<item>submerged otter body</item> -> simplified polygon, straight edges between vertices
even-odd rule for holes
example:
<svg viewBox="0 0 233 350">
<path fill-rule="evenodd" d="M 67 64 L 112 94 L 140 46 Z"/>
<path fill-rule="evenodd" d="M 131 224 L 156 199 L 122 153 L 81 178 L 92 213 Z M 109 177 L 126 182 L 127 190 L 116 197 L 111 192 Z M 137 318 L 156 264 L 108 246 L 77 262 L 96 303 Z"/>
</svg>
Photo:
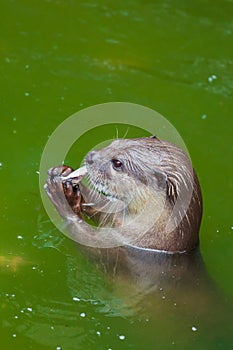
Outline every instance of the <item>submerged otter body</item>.
<svg viewBox="0 0 233 350">
<path fill-rule="evenodd" d="M 199 243 L 199 230 L 202 213 L 202 200 L 199 182 L 188 157 L 180 148 L 168 142 L 152 137 L 133 139 L 119 139 L 112 142 L 109 146 L 97 151 L 92 151 L 88 153 L 85 160 L 87 172 L 86 176 L 91 188 L 79 183 L 69 180 L 65 181 L 63 177 L 73 172 L 71 168 L 62 166 L 50 169 L 46 187 L 47 193 L 61 215 L 69 221 L 72 238 L 80 232 L 84 235 L 93 235 L 94 229 L 84 221 L 83 216 L 93 217 L 101 227 L 108 227 L 122 238 L 122 245 L 145 249 L 150 249 L 174 253 L 192 251 Z M 78 220 L 69 220 L 69 216 L 60 200 L 59 192 L 64 192 L 66 198 L 73 211 L 77 216 Z M 117 245 L 121 245 L 121 238 Z M 62 181 L 57 180 L 62 177 Z"/>
</svg>

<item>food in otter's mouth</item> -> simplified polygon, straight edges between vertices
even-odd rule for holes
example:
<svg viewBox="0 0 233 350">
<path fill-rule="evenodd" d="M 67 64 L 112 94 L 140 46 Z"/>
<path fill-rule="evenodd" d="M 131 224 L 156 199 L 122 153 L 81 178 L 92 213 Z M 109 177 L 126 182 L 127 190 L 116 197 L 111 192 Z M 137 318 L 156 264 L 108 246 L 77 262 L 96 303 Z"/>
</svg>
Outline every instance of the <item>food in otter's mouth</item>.
<svg viewBox="0 0 233 350">
<path fill-rule="evenodd" d="M 79 181 L 87 174 L 87 170 L 86 166 L 84 166 L 82 167 L 77 169 L 73 171 L 69 174 L 66 176 L 61 176 L 62 181 L 63 180 L 74 179 L 78 181 Z"/>
<path fill-rule="evenodd" d="M 199 243 L 199 230 L 202 214 L 202 198 L 198 179 L 189 158 L 181 148 L 169 142 L 150 137 L 132 139 L 116 139 L 108 146 L 99 150 L 89 152 L 85 159 L 85 166 L 74 171 L 71 167 L 63 166 L 54 167 L 48 171 L 48 177 L 45 189 L 50 199 L 60 214 L 68 223 L 72 238 L 80 241 L 79 234 L 89 238 L 88 244 L 91 244 L 92 237 L 97 237 L 101 246 L 101 233 L 106 232 L 102 228 L 112 228 L 104 237 L 102 247 L 111 246 L 111 240 L 117 239 L 117 244 L 128 245 L 139 248 L 154 249 L 169 252 L 183 252 L 193 250 Z M 82 214 L 88 217 L 94 218 L 98 225 L 99 231 L 95 230 L 82 218 Z M 89 187 L 80 182 L 86 175 Z M 79 220 L 75 222 L 74 213 L 79 216 Z M 64 205 L 64 194 L 66 199 Z M 73 214 L 69 212 L 73 209 Z"/>
</svg>

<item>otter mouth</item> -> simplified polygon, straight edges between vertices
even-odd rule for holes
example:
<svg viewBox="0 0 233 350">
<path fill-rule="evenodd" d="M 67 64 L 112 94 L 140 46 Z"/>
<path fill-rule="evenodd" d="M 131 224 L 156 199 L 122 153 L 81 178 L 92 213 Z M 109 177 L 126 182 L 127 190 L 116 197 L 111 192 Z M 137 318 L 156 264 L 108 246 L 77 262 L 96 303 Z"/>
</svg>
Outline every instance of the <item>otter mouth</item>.
<svg viewBox="0 0 233 350">
<path fill-rule="evenodd" d="M 94 181 L 91 177 L 89 173 L 88 176 L 89 174 L 88 180 L 89 178 L 89 182 L 91 189 L 95 190 L 98 193 L 105 196 L 106 197 L 111 201 L 115 201 L 119 199 L 118 198 L 116 194 L 111 192 L 107 186 L 108 185 L 103 184 L 99 182 Z"/>
<path fill-rule="evenodd" d="M 68 176 L 64 177 L 64 179 L 71 179 L 75 185 L 76 182 L 78 184 L 85 176 L 87 179 L 88 185 L 89 185 L 91 189 L 102 195 L 103 195 L 112 201 L 117 200 L 118 198 L 115 193 L 112 193 L 109 189 L 107 185 L 97 181 L 93 179 L 90 173 L 85 165 L 80 168 L 70 173 Z"/>
</svg>

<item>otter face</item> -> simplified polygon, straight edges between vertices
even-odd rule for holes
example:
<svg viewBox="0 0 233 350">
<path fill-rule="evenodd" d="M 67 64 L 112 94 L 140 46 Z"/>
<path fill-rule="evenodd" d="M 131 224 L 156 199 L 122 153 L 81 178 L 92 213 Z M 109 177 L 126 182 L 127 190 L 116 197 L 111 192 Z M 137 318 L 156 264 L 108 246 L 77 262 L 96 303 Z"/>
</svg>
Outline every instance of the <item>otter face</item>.
<svg viewBox="0 0 233 350">
<path fill-rule="evenodd" d="M 158 165 L 160 160 L 153 151 L 153 155 L 149 149 L 145 149 L 139 139 L 121 140 L 114 140 L 109 146 L 100 150 L 89 152 L 86 157 L 86 165 L 90 182 L 96 190 L 102 193 L 111 199 L 118 199 L 122 201 L 127 202 L 132 200 L 139 196 L 143 196 L 147 190 L 152 188 L 157 191 L 164 191 L 166 184 L 166 175 L 158 170 Z"/>
</svg>

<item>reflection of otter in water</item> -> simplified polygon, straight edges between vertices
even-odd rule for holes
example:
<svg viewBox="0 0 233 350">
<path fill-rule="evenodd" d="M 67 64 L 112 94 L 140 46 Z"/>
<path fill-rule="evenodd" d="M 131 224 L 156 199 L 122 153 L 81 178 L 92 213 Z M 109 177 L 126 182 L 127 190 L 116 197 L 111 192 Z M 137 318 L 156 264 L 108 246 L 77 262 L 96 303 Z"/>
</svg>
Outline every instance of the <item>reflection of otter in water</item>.
<svg viewBox="0 0 233 350">
<path fill-rule="evenodd" d="M 82 214 L 92 217 L 103 227 L 111 227 L 113 231 L 113 239 L 119 240 L 112 245 L 124 245 L 170 252 L 186 252 L 195 248 L 198 244 L 198 234 L 202 212 L 202 206 L 201 193 L 198 181 L 189 159 L 181 149 L 171 143 L 159 140 L 154 137 L 149 138 L 116 140 L 109 146 L 98 151 L 92 151 L 86 157 L 86 168 L 89 181 L 94 189 L 90 189 L 82 184 L 78 185 L 76 179 L 66 180 L 65 176 L 71 173 L 73 169 L 66 167 L 58 167 L 50 169 L 46 187 L 47 192 L 59 212 L 67 221 L 73 238 L 79 234 L 92 237 L 96 236 L 96 231 L 82 219 Z M 79 218 L 68 214 L 60 194 L 64 192 L 70 206 Z M 96 246 L 102 246 L 100 241 Z"/>
</svg>

